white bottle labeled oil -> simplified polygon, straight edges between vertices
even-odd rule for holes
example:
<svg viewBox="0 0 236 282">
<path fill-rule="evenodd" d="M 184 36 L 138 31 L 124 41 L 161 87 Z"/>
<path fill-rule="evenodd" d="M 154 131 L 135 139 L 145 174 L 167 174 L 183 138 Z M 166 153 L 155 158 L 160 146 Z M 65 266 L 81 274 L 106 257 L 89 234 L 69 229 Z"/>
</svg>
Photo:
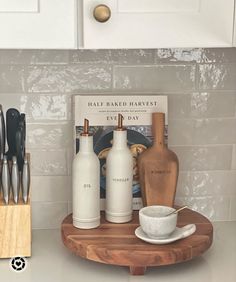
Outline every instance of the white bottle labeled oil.
<svg viewBox="0 0 236 282">
<path fill-rule="evenodd" d="M 122 126 L 123 120 L 123 116 L 119 114 L 118 119 L 118 125 L 117 129 L 113 133 L 113 144 L 111 149 L 108 154 L 106 161 L 106 211 L 106 219 L 111 222 L 116 223 L 122 223 L 129 222 L 132 218 L 132 191 L 133 169 L 133 160 L 132 155 L 127 145 L 127 130 Z"/>
<path fill-rule="evenodd" d="M 100 168 L 99 161 L 97 156 L 93 150 L 93 136 L 89 132 L 89 122 L 85 118 L 84 127 L 84 131 L 80 137 L 80 148 L 73 162 L 72 176 L 73 196 L 73 225 L 78 228 L 85 229 L 97 228 L 100 224 Z"/>
</svg>

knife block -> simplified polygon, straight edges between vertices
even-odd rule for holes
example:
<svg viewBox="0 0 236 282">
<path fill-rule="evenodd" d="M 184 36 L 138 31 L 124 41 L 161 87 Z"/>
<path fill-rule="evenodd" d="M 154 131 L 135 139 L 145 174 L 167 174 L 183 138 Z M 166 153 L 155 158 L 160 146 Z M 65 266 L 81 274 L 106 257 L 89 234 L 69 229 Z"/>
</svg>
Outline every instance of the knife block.
<svg viewBox="0 0 236 282">
<path fill-rule="evenodd" d="M 2 194 L 0 194 L 0 258 L 10 258 L 18 256 L 23 257 L 31 257 L 31 206 L 30 195 L 26 204 L 23 203 L 21 192 L 20 195 L 18 204 L 15 204 L 12 198 L 12 194 L 11 192 L 9 204 L 5 205 Z M 29 154 L 27 154 L 28 160 L 29 158 Z"/>
</svg>

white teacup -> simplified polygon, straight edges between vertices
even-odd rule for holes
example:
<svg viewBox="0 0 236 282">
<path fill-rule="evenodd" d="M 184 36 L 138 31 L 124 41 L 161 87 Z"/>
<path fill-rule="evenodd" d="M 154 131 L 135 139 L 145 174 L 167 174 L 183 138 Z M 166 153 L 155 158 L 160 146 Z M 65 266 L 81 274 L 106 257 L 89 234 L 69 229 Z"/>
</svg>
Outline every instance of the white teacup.
<svg viewBox="0 0 236 282">
<path fill-rule="evenodd" d="M 174 213 L 168 216 L 165 216 L 168 214 L 176 210 L 175 209 L 167 206 L 154 205 L 156 206 L 149 206 L 142 208 L 139 212 L 139 219 L 141 227 L 146 234 L 151 238 L 155 239 L 156 238 L 166 238 L 175 230 L 177 222 L 177 213 Z"/>
</svg>

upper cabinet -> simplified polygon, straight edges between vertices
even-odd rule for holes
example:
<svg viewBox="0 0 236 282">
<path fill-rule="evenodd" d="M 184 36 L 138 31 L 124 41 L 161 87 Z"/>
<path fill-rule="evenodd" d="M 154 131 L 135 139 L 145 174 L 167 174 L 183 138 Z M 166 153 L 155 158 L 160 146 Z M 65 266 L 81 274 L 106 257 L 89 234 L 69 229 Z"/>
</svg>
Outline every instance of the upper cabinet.
<svg viewBox="0 0 236 282">
<path fill-rule="evenodd" d="M 233 45 L 234 21 L 234 0 L 0 0 L 0 49 L 74 49 L 78 48 L 91 49 L 133 48 L 204 47 L 229 47 Z M 236 47 L 236 33 L 234 39 L 234 44 Z"/>
<path fill-rule="evenodd" d="M 82 26 L 83 28 L 81 44 L 82 48 L 90 49 L 95 48 L 149 48 L 178 47 L 228 47 L 232 46 L 234 18 L 234 0 L 101 0 L 80 0 L 83 22 Z"/>
<path fill-rule="evenodd" d="M 77 20 L 77 0 L 0 0 L 0 48 L 18 48 L 33 49 L 37 48 L 48 49 L 72 49 L 77 47 L 77 28 L 76 24 Z"/>
</svg>

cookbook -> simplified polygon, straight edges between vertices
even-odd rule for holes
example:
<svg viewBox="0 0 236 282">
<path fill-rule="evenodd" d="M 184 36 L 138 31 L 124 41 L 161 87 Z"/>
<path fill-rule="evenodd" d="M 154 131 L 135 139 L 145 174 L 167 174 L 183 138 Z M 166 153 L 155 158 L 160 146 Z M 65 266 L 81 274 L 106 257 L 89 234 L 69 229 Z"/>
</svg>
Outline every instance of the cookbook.
<svg viewBox="0 0 236 282">
<path fill-rule="evenodd" d="M 95 153 L 97 154 L 100 162 L 100 187 L 101 209 L 105 210 L 106 184 L 106 157 L 112 145 L 113 133 L 114 126 L 117 126 L 118 114 L 122 114 L 124 118 L 124 125 L 127 129 L 127 144 L 129 147 L 133 156 L 133 209 L 137 210 L 142 207 L 142 203 L 137 163 L 138 154 L 151 146 L 153 140 L 152 136 L 151 127 L 152 120 L 151 113 L 156 112 L 164 112 L 166 117 L 165 132 L 165 141 L 167 144 L 168 136 L 167 132 L 168 124 L 168 109 L 167 96 L 159 95 L 124 95 L 120 96 L 114 95 L 98 95 L 74 95 L 73 99 L 74 125 L 74 153 L 76 154 L 79 150 L 79 140 L 80 134 L 83 130 L 84 118 L 88 119 L 90 124 L 90 130 L 94 136 L 93 144 Z"/>
</svg>

